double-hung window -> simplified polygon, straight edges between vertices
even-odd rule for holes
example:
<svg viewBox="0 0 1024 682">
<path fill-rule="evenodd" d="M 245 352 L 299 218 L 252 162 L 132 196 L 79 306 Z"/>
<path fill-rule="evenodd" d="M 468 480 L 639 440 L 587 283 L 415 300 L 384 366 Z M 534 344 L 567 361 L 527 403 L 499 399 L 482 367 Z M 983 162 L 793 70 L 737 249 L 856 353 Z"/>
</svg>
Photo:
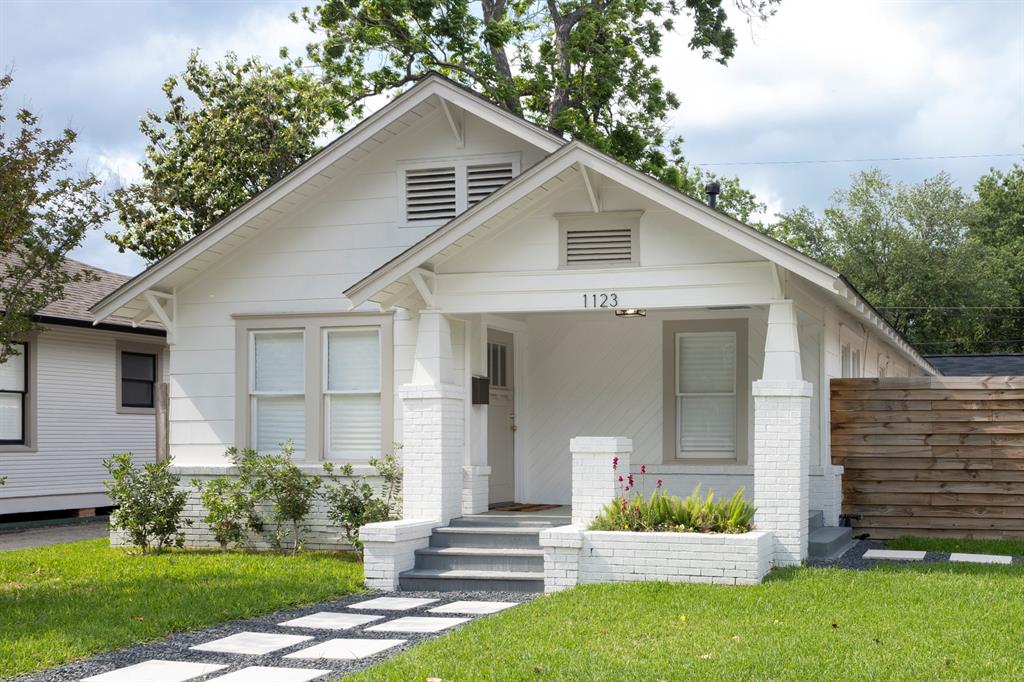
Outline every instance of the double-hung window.
<svg viewBox="0 0 1024 682">
<path fill-rule="evenodd" d="M 734 459 L 737 452 L 737 334 L 731 331 L 723 332 L 688 332 L 675 334 L 676 442 L 677 457 L 684 459 Z"/>
<path fill-rule="evenodd" d="M 24 343 L 14 344 L 13 352 L 4 363 L 0 364 L 0 444 L 11 445 L 26 445 L 26 420 L 28 387 L 28 346 Z"/>
<path fill-rule="evenodd" d="M 157 355 L 152 353 L 122 351 L 120 355 L 121 368 L 120 377 L 120 407 L 131 409 L 152 409 L 155 405 L 155 386 L 157 374 Z"/>
<path fill-rule="evenodd" d="M 364 460 L 381 455 L 382 429 L 382 399 L 381 344 L 379 328 L 350 327 L 324 330 L 324 368 L 325 458 L 335 460 Z"/>
<path fill-rule="evenodd" d="M 859 378 L 862 376 L 861 367 L 861 353 L 860 349 L 856 349 L 849 343 L 844 343 L 841 347 L 841 374 L 843 378 Z"/>
<path fill-rule="evenodd" d="M 251 446 L 259 452 L 277 452 L 286 441 L 292 440 L 296 458 L 301 458 L 305 450 L 306 411 L 305 406 L 305 353 L 304 330 L 282 330 L 252 331 L 250 350 L 250 384 Z"/>
</svg>

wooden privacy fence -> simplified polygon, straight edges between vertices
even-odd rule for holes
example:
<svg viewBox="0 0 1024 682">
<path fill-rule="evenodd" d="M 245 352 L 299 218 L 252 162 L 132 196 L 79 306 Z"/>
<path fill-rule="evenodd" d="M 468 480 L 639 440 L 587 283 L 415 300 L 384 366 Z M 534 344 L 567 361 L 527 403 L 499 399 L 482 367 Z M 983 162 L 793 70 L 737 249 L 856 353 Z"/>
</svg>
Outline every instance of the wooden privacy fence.
<svg viewBox="0 0 1024 682">
<path fill-rule="evenodd" d="M 832 379 L 831 384 L 831 448 L 833 463 L 846 467 L 843 479 L 843 513 L 863 516 L 852 521 L 856 534 L 867 533 L 879 539 L 904 535 L 994 538 L 1024 537 L 1024 377 L 915 377 L 872 379 Z"/>
</svg>

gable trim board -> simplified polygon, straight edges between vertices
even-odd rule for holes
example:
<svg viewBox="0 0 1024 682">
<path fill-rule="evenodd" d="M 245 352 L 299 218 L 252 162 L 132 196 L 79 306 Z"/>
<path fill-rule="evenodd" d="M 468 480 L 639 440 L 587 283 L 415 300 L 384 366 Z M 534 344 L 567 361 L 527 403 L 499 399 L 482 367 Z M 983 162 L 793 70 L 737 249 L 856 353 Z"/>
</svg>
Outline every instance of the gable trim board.
<svg viewBox="0 0 1024 682">
<path fill-rule="evenodd" d="M 282 178 L 244 203 L 221 220 L 133 278 L 90 308 L 98 322 L 111 315 L 147 290 L 160 286 L 162 280 L 185 266 L 190 260 L 233 234 L 273 205 L 341 159 L 372 140 L 374 136 L 418 105 L 435 96 L 487 121 L 550 154 L 564 144 L 565 140 L 492 104 L 480 95 L 436 74 L 428 74 L 425 78 L 334 140 Z"/>
</svg>

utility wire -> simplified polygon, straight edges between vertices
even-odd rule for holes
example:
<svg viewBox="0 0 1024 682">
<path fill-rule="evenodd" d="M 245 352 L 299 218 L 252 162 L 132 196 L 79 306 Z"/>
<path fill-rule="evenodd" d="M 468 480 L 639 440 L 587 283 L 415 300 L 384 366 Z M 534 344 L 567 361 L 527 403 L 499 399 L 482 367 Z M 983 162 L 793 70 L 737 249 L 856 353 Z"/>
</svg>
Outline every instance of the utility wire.
<svg viewBox="0 0 1024 682">
<path fill-rule="evenodd" d="M 800 160 L 737 161 L 733 162 L 711 162 L 693 163 L 694 166 L 737 166 L 823 164 L 883 162 L 926 160 L 946 160 L 1012 157 L 1024 157 L 1023 152 L 1011 153 L 981 154 L 890 157 L 838 159 Z"/>
</svg>

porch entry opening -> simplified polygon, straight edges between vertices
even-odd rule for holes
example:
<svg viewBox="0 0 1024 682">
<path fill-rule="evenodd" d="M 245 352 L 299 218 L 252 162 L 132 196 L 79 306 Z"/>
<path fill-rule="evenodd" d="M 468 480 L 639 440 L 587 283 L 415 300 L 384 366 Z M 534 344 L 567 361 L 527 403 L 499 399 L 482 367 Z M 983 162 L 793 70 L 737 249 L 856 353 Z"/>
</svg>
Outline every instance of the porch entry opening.
<svg viewBox="0 0 1024 682">
<path fill-rule="evenodd" d="M 491 470 L 489 480 L 489 499 L 490 505 L 513 502 L 515 497 L 514 434 L 516 430 L 514 408 L 514 362 L 513 337 L 511 333 L 488 328 L 487 354 L 488 358 L 489 400 L 487 419 L 488 441 L 488 464 Z"/>
</svg>

